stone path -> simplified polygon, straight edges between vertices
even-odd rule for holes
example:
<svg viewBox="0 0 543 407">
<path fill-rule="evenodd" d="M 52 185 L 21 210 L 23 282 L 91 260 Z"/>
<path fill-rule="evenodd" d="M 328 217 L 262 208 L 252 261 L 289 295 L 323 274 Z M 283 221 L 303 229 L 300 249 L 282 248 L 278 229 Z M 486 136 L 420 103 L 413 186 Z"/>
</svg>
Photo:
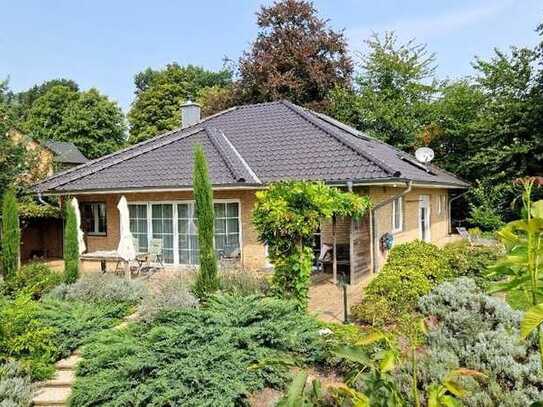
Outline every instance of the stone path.
<svg viewBox="0 0 543 407">
<path fill-rule="evenodd" d="M 326 279 L 312 284 L 309 291 L 309 312 L 316 315 L 320 319 L 326 322 L 334 322 L 338 323 L 343 322 L 344 318 L 343 303 L 343 293 L 342 288 L 331 282 L 331 279 Z M 351 307 L 362 300 L 363 290 L 375 275 L 369 274 L 356 284 L 347 286 L 347 308 L 349 313 Z"/>
<path fill-rule="evenodd" d="M 54 377 L 49 380 L 39 384 L 39 388 L 35 394 L 32 404 L 34 406 L 63 407 L 68 405 L 68 400 L 71 394 L 72 386 L 75 381 L 75 373 L 76 367 L 81 359 L 81 354 L 79 350 L 75 350 L 68 358 L 60 360 L 55 364 L 56 370 Z M 126 317 L 122 323 L 112 329 L 121 329 L 127 326 L 129 322 L 138 318 L 137 312 L 127 317 Z"/>
</svg>

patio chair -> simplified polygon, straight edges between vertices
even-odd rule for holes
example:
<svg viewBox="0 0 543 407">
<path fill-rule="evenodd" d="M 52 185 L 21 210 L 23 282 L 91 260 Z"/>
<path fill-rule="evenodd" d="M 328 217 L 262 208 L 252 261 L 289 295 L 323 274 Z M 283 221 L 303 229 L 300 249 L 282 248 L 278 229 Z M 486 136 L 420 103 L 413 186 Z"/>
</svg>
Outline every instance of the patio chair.
<svg viewBox="0 0 543 407">
<path fill-rule="evenodd" d="M 462 238 L 466 240 L 473 246 L 473 241 L 471 236 L 465 227 L 457 227 L 456 229 L 459 234 Z"/>
</svg>

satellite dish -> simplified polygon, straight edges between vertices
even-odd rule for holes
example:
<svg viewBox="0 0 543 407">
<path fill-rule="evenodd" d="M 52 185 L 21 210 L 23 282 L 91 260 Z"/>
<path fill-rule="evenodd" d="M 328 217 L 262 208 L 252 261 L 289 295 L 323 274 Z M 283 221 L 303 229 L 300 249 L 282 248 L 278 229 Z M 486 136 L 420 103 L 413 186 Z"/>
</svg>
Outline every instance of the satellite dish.
<svg viewBox="0 0 543 407">
<path fill-rule="evenodd" d="M 431 149 L 427 147 L 421 147 L 416 150 L 415 155 L 416 159 L 420 162 L 426 164 L 433 160 L 434 156 L 434 151 Z"/>
</svg>

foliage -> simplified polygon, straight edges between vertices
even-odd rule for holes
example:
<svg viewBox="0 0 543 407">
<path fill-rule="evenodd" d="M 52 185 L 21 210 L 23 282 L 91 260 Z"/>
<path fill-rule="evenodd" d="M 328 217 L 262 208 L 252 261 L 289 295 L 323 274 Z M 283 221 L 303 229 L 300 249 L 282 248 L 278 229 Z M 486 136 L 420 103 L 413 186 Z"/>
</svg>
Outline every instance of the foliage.
<svg viewBox="0 0 543 407">
<path fill-rule="evenodd" d="M 74 283 L 64 286 L 52 291 L 48 297 L 52 299 L 62 299 L 80 301 L 91 303 L 124 303 L 133 305 L 141 301 L 147 293 L 147 289 L 145 285 L 142 281 L 132 280 L 128 280 L 110 274 L 90 273 L 83 276 Z"/>
<path fill-rule="evenodd" d="M 0 363 L 0 407 L 7 407 L 26 406 L 30 405 L 35 387 L 31 384 L 31 379 L 23 367 L 18 363 L 14 361 L 9 361 L 4 363 Z"/>
<path fill-rule="evenodd" d="M 268 279 L 260 273 L 254 272 L 247 270 L 238 269 L 234 270 L 222 271 L 219 276 L 220 284 L 220 290 L 223 292 L 235 295 L 239 295 L 243 296 L 248 295 L 266 295 L 270 289 Z"/>
<path fill-rule="evenodd" d="M 476 226 L 485 231 L 495 231 L 504 225 L 502 218 L 503 208 L 499 207 L 504 204 L 502 201 L 503 191 L 494 186 L 479 183 L 470 189 L 471 198 L 469 204 L 469 216 L 468 220 L 471 224 Z"/>
<path fill-rule="evenodd" d="M 58 84 L 51 87 L 34 101 L 22 126 L 22 130 L 41 140 L 52 140 L 73 142 L 86 157 L 95 158 L 116 151 L 124 142 L 125 128 L 124 117 L 119 106 L 93 88 L 87 91 L 81 92 L 73 87 L 62 84 Z"/>
<path fill-rule="evenodd" d="M 146 322 L 152 322 L 161 312 L 173 311 L 184 308 L 198 307 L 199 303 L 198 299 L 191 293 L 191 283 L 183 276 L 177 276 L 158 281 L 152 291 L 147 293 L 142 302 L 138 310 L 139 317 Z"/>
<path fill-rule="evenodd" d="M 257 192 L 256 197 L 256 204 L 253 214 L 253 223 L 259 235 L 259 239 L 268 245 L 270 262 L 274 265 L 274 273 L 272 283 L 274 293 L 285 298 L 294 298 L 302 308 L 306 308 L 312 262 L 314 256 L 308 241 L 319 227 L 322 220 L 334 216 L 352 216 L 356 218 L 361 217 L 371 205 L 369 198 L 350 193 L 344 193 L 321 182 L 287 181 L 271 184 L 266 190 Z"/>
<path fill-rule="evenodd" d="M 2 223 L 2 271 L 3 275 L 6 280 L 10 279 L 16 272 L 19 265 L 21 235 L 16 198 L 13 190 L 8 190 L 3 194 L 2 217 L 1 221 Z"/>
<path fill-rule="evenodd" d="M 51 205 L 45 205 L 36 203 L 33 199 L 24 199 L 18 203 L 18 209 L 21 220 L 22 219 L 53 218 L 62 218 L 62 211 L 59 207 Z"/>
<path fill-rule="evenodd" d="M 314 362 L 322 356 L 322 347 L 318 334 L 318 323 L 296 309 L 296 304 L 272 298 L 246 297 L 222 295 L 211 297 L 206 308 L 187 308 L 161 314 L 153 323 L 133 325 L 124 330 L 103 333 L 83 350 L 83 359 L 79 367 L 77 380 L 74 386 L 71 402 L 73 406 L 99 404 L 104 406 L 121 404 L 140 405 L 224 406 L 237 405 L 246 405 L 248 395 L 265 387 L 282 387 L 289 377 L 284 367 L 272 365 L 261 366 L 260 361 L 289 357 L 302 362 Z"/>
<path fill-rule="evenodd" d="M 450 265 L 448 256 L 443 250 L 431 244 L 420 241 L 414 241 L 393 247 L 382 270 L 369 284 L 364 290 L 363 301 L 352 309 L 353 315 L 356 319 L 375 325 L 381 325 L 399 320 L 404 315 L 413 312 L 420 297 L 428 293 L 435 286 L 453 275 L 453 270 Z"/>
<path fill-rule="evenodd" d="M 434 71 L 434 55 L 428 53 L 426 46 L 410 41 L 405 44 L 399 44 L 396 35 L 392 32 L 388 32 L 382 37 L 375 33 L 366 43 L 369 54 L 361 56 L 361 72 L 355 77 L 356 87 L 352 89 L 338 88 L 330 94 L 330 111 L 334 117 L 351 124 L 375 137 L 402 149 L 413 149 L 420 139 L 427 136 L 425 132 L 432 132 L 431 119 L 432 108 L 431 102 L 437 91 L 437 84 L 432 80 Z"/>
<path fill-rule="evenodd" d="M 77 279 L 79 275 L 79 250 L 78 229 L 75 211 L 75 209 L 68 199 L 65 206 L 64 244 L 64 277 L 66 283 L 74 283 Z"/>
<path fill-rule="evenodd" d="M 495 263 L 502 252 L 501 248 L 497 246 L 472 246 L 463 240 L 460 245 L 448 245 L 443 249 L 449 261 L 450 266 L 456 277 L 468 277 L 474 279 L 478 286 L 484 289 L 488 289 L 492 282 L 488 275 L 488 268 Z"/>
<path fill-rule="evenodd" d="M 199 267 L 194 288 L 194 292 L 201 298 L 204 298 L 218 289 L 219 286 L 217 257 L 214 247 L 214 217 L 213 194 L 211 183 L 208 173 L 208 169 L 206 157 L 202 145 L 197 145 L 194 150 L 193 188 L 194 192 L 195 206 L 198 228 Z"/>
<path fill-rule="evenodd" d="M 204 88 L 200 91 L 197 101 L 202 107 L 202 113 L 203 117 L 207 117 L 232 107 L 237 104 L 239 96 L 237 91 L 238 87 L 234 85 L 223 86 L 215 85 L 210 87 Z"/>
<path fill-rule="evenodd" d="M 257 23 L 260 30 L 251 48 L 242 55 L 239 62 L 240 86 L 243 100 L 247 102 L 262 102 L 283 99 L 288 99 L 295 103 L 311 106 L 322 110 L 322 105 L 329 91 L 337 86 L 349 86 L 351 81 L 352 63 L 347 51 L 347 42 L 343 33 L 334 31 L 327 26 L 327 21 L 319 17 L 311 2 L 303 0 L 280 0 L 269 6 L 262 6 L 257 15 Z"/>
<path fill-rule="evenodd" d="M 135 75 L 136 97 L 128 114 L 128 119 L 130 126 L 130 134 L 129 141 L 133 144 L 155 136 L 159 133 L 179 127 L 181 123 L 181 104 L 190 99 L 198 99 L 204 89 L 215 87 L 221 88 L 230 85 L 232 73 L 227 68 L 215 73 L 193 65 L 181 66 L 176 63 L 172 63 L 159 70 L 149 68 Z"/>
<path fill-rule="evenodd" d="M 278 407 L 306 407 L 318 405 L 324 397 L 325 395 L 319 380 L 314 379 L 309 386 L 307 384 L 308 374 L 302 370 L 296 375 L 287 390 L 286 395 L 275 405 Z"/>
<path fill-rule="evenodd" d="M 513 310 L 499 299 L 485 295 L 476 285 L 474 281 L 466 278 L 461 278 L 452 282 L 443 283 L 419 301 L 419 307 L 423 314 L 431 319 L 437 320 L 437 325 L 428 332 L 426 353 L 418 364 L 418 375 L 421 388 L 427 389 L 436 378 L 444 377 L 448 371 L 463 367 L 483 373 L 488 377 L 482 381 L 475 378 L 464 378 L 461 382 L 473 390 L 464 397 L 465 404 L 472 406 L 481 406 L 492 405 L 509 406 L 528 405 L 531 401 L 543 398 L 543 379 L 536 338 L 532 335 L 525 341 L 519 341 L 519 328 L 521 313 Z M 410 374 L 405 376 L 399 375 L 398 379 L 404 388 L 408 387 Z"/>
<path fill-rule="evenodd" d="M 131 308 L 125 303 L 109 303 L 103 302 L 97 303 L 81 301 L 61 301 L 48 299 L 39 303 L 39 308 L 37 314 L 37 319 L 45 326 L 50 327 L 55 330 L 54 341 L 55 350 L 51 358 L 51 362 L 69 356 L 71 352 L 91 339 L 93 335 L 103 330 L 114 326 L 121 322 L 122 318 L 130 312 Z"/>
<path fill-rule="evenodd" d="M 62 276 L 58 273 L 54 271 L 45 264 L 36 262 L 25 265 L 18 270 L 13 277 L 5 281 L 0 291 L 7 295 L 27 295 L 34 299 L 39 299 L 44 294 L 62 282 Z"/>
<path fill-rule="evenodd" d="M 49 376 L 54 370 L 51 364 L 52 359 L 56 349 L 55 338 L 56 330 L 40 321 L 38 316 L 40 309 L 39 303 L 32 301 L 29 296 L 20 296 L 12 301 L 0 298 L 0 361 L 5 361 L 11 358 L 15 358 L 21 362 L 24 367 L 30 371 L 34 379 L 42 379 Z"/>
</svg>

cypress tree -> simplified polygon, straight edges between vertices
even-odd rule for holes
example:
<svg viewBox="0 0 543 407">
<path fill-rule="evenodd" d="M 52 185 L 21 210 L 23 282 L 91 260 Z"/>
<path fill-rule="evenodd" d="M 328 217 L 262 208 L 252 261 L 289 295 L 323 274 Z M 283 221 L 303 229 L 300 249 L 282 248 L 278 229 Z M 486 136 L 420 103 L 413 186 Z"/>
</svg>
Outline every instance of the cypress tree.
<svg viewBox="0 0 543 407">
<path fill-rule="evenodd" d="M 14 276 L 19 265 L 19 261 L 21 233 L 19 222 L 17 203 L 16 197 L 14 191 L 10 189 L 5 191 L 3 198 L 2 213 L 2 253 L 3 275 L 6 280 Z"/>
<path fill-rule="evenodd" d="M 209 181 L 207 161 L 203 149 L 201 145 L 197 145 L 194 150 L 193 188 L 198 226 L 199 257 L 200 265 L 195 284 L 194 291 L 201 298 L 205 298 L 211 293 L 217 290 L 219 286 L 219 282 L 217 270 L 217 260 L 213 244 L 214 236 L 214 219 L 213 194 L 210 179 Z"/>
<path fill-rule="evenodd" d="M 76 218 L 75 209 L 70 201 L 66 201 L 65 214 L 64 243 L 64 264 L 65 262 L 64 278 L 66 283 L 73 283 L 78 279 L 79 273 L 79 253 L 78 230 Z"/>
</svg>

